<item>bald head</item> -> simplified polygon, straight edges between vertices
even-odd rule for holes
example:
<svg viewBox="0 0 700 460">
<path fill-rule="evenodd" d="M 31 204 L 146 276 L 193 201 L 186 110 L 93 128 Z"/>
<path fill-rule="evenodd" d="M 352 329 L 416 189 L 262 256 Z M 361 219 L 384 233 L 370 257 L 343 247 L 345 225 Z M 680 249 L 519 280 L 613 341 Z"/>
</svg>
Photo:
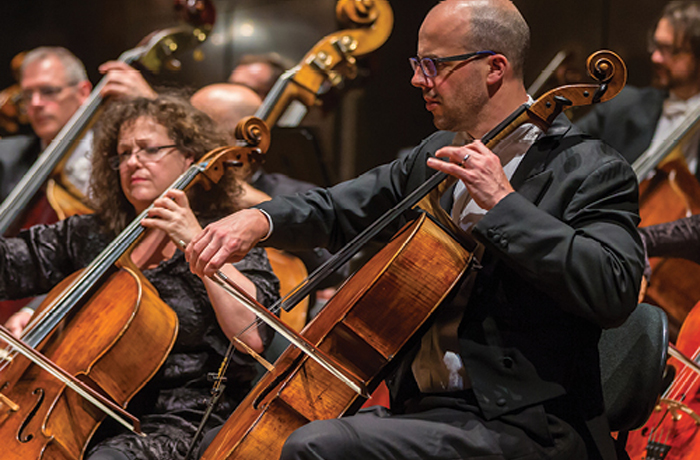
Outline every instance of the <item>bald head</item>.
<svg viewBox="0 0 700 460">
<path fill-rule="evenodd" d="M 525 59 L 530 45 L 530 34 L 529 27 L 516 6 L 509 0 L 443 0 L 430 11 L 426 17 L 421 32 L 426 26 L 439 25 L 443 33 L 446 32 L 445 27 L 452 29 L 451 36 L 455 37 L 463 43 L 465 50 L 472 51 L 490 50 L 504 55 L 512 65 L 515 76 L 522 78 Z"/>
<path fill-rule="evenodd" d="M 219 83 L 206 86 L 197 91 L 191 98 L 191 102 L 193 106 L 207 114 L 222 127 L 229 132 L 233 132 L 239 121 L 244 117 L 254 115 L 262 102 L 261 98 L 252 90 L 242 85 L 226 83 Z"/>
</svg>

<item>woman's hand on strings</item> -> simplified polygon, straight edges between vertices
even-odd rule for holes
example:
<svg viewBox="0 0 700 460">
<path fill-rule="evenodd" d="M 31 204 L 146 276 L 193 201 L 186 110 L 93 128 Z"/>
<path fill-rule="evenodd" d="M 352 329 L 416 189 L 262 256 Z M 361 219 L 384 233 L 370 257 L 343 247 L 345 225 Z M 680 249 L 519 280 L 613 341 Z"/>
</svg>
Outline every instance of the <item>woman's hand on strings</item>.
<svg viewBox="0 0 700 460">
<path fill-rule="evenodd" d="M 172 189 L 166 192 L 164 196 L 159 198 L 154 201 L 153 206 L 148 212 L 148 217 L 142 220 L 141 224 L 146 227 L 159 229 L 167 233 L 171 240 L 173 241 L 183 250 L 182 243 L 187 244 L 197 234 L 202 230 L 200 225 L 190 207 L 188 199 L 186 195 L 183 191 Z"/>
<path fill-rule="evenodd" d="M 29 322 L 32 316 L 32 312 L 27 309 L 23 308 L 15 313 L 6 321 L 5 326 L 12 334 L 15 338 L 20 338 L 23 331 Z"/>
</svg>

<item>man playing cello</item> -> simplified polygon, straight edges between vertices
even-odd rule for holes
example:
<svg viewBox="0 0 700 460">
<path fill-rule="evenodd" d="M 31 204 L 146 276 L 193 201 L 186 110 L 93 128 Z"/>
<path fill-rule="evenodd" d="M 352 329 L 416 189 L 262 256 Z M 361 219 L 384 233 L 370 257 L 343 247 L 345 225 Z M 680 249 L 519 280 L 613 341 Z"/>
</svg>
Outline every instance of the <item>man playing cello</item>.
<svg viewBox="0 0 700 460">
<path fill-rule="evenodd" d="M 532 124 L 523 124 L 490 150 L 478 140 L 529 99 L 523 84 L 523 63 L 529 41 L 529 28 L 515 6 L 509 0 L 445 0 L 429 11 L 419 32 L 417 57 L 411 59 L 413 85 L 420 89 L 438 130 L 406 157 L 374 169 L 356 179 L 325 189 L 316 189 L 301 195 L 282 197 L 236 213 L 210 225 L 190 242 L 186 251 L 193 272 L 209 275 L 229 261 L 237 260 L 259 242 L 285 248 L 325 246 L 334 252 L 428 178 L 436 168 L 460 179 L 451 194 L 450 212 L 454 221 L 477 240 L 484 251 L 470 296 L 470 276 L 466 277 L 442 305 L 443 311 L 453 308 L 461 314 L 454 337 L 439 337 L 444 349 L 428 347 L 434 326 L 402 362 L 390 380 L 393 414 L 383 411 L 309 423 L 289 436 L 282 451 L 282 459 L 443 459 L 450 458 L 615 459 L 603 406 L 597 345 L 602 328 L 620 325 L 635 307 L 643 268 L 643 250 L 637 231 L 637 181 L 627 162 L 607 145 L 584 136 L 561 115 L 545 133 Z"/>
</svg>

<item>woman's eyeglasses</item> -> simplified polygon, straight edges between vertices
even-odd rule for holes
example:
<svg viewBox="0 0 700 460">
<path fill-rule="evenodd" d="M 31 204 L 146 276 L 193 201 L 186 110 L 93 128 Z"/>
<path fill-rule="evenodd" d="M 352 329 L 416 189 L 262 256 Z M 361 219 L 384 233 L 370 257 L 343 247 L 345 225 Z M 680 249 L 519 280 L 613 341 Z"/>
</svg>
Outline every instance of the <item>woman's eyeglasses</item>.
<svg viewBox="0 0 700 460">
<path fill-rule="evenodd" d="M 121 153 L 108 159 L 110 167 L 114 170 L 119 170 L 121 164 L 125 163 L 133 154 L 141 162 L 146 162 L 153 163 L 158 161 L 164 157 L 168 152 L 164 149 L 170 149 L 179 147 L 175 144 L 149 147 L 138 148 L 132 151 Z"/>
</svg>

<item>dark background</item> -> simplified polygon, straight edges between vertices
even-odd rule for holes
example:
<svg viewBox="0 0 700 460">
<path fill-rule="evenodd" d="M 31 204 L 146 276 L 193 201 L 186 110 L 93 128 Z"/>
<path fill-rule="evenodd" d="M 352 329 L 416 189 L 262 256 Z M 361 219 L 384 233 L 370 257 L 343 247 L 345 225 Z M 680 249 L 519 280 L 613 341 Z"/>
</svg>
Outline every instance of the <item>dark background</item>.
<svg viewBox="0 0 700 460">
<path fill-rule="evenodd" d="M 360 77 L 351 83 L 323 109 L 312 112 L 305 123 L 316 133 L 322 157 L 333 181 L 354 176 L 378 164 L 391 160 L 401 148 L 414 145 L 433 130 L 430 114 L 425 111 L 419 90 L 411 87 L 407 58 L 415 54 L 417 32 L 423 16 L 436 2 L 415 0 L 390 0 L 395 18 L 392 34 L 383 46 L 360 62 Z M 11 85 L 10 61 L 16 53 L 42 45 L 59 45 L 67 47 L 83 60 L 93 83 L 99 82 L 98 64 L 116 58 L 152 31 L 177 25 L 179 21 L 171 0 L 2 0 L 0 6 L 0 89 Z M 334 0 L 214 0 L 217 16 L 214 29 L 201 49 L 204 59 L 196 60 L 190 52 L 181 58 L 182 70 L 176 73 L 168 71 L 148 76 L 149 81 L 158 85 L 184 85 L 193 89 L 226 79 L 241 54 L 275 51 L 295 62 L 299 61 L 313 45 L 325 35 L 338 30 Z M 560 49 L 571 51 L 573 70 L 582 69 L 587 55 L 600 48 L 609 48 L 620 54 L 629 67 L 629 84 L 646 85 L 649 79 L 647 44 L 648 33 L 665 3 L 655 0 L 514 0 L 533 30 L 532 47 L 526 71 L 526 85 L 530 84 Z M 316 161 L 313 156 L 303 153 L 288 160 L 304 166 L 304 162 Z"/>
</svg>

